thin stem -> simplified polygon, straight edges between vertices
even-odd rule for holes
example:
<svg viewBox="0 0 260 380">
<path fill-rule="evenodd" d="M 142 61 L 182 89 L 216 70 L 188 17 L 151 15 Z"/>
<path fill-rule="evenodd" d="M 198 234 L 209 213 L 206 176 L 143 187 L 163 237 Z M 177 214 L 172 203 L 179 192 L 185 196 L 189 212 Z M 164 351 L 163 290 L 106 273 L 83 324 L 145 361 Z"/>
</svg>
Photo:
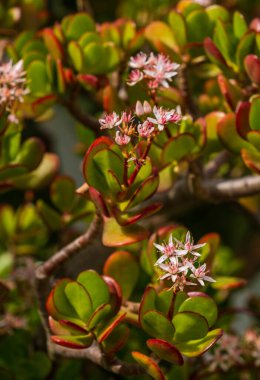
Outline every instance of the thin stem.
<svg viewBox="0 0 260 380">
<path fill-rule="evenodd" d="M 179 72 L 179 87 L 182 93 L 184 101 L 186 108 L 185 112 L 190 113 L 193 118 L 196 118 L 198 115 L 198 111 L 190 91 L 190 88 L 188 80 L 188 68 L 186 64 L 182 64 L 180 67 Z"/>
<path fill-rule="evenodd" d="M 95 134 L 97 136 L 101 136 L 102 134 L 101 132 L 99 123 L 97 119 L 90 115 L 86 113 L 82 112 L 82 111 L 75 101 L 71 99 L 66 99 L 61 102 L 77 120 L 85 126 L 92 130 Z"/>
</svg>

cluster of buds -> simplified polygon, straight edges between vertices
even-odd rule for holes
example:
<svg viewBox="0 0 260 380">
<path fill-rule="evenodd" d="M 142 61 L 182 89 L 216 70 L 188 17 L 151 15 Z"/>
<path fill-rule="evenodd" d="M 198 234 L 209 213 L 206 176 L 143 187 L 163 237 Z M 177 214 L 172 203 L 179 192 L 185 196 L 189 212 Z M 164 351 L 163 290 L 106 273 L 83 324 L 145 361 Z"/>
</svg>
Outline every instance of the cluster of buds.
<svg viewBox="0 0 260 380">
<path fill-rule="evenodd" d="M 144 81 L 147 85 L 150 90 L 155 90 L 160 86 L 165 87 L 169 87 L 169 83 L 176 74 L 177 76 L 177 69 L 179 68 L 179 64 L 171 62 L 168 57 L 163 54 L 155 55 L 152 52 L 149 56 L 142 52 L 141 52 L 135 56 L 130 58 L 129 66 L 131 69 L 127 83 L 130 86 L 134 86 L 139 82 Z"/>
<path fill-rule="evenodd" d="M 25 77 L 26 73 L 23 69 L 23 61 L 21 60 L 15 64 L 12 64 L 12 61 L 5 63 L 0 66 L 0 106 L 2 111 L 4 110 L 8 112 L 9 114 L 8 118 L 10 122 L 18 123 L 18 120 L 16 114 L 16 110 L 17 104 L 24 101 L 24 96 L 30 92 L 26 87 L 26 79 Z"/>
<path fill-rule="evenodd" d="M 189 231 L 186 233 L 185 243 L 175 239 L 173 241 L 172 234 L 169 238 L 168 244 L 163 244 L 161 245 L 154 243 L 155 246 L 161 255 L 154 265 L 159 267 L 163 272 L 159 279 L 162 280 L 171 280 L 173 284 L 171 288 L 176 292 L 177 290 L 183 291 L 186 285 L 197 285 L 197 283 L 203 286 L 205 285 L 204 281 L 215 282 L 215 280 L 207 275 L 206 264 L 200 265 L 198 258 L 202 255 L 196 251 L 203 247 L 206 243 L 194 245 L 193 239 Z"/>
<path fill-rule="evenodd" d="M 143 104 L 139 101 L 138 101 L 135 108 L 135 112 L 124 112 L 120 115 L 114 113 L 105 115 L 104 118 L 98 119 L 102 129 L 114 130 L 115 142 L 119 145 L 126 145 L 130 142 L 132 137 L 150 139 L 162 131 L 171 123 L 178 123 L 181 119 L 181 115 L 173 109 L 171 110 L 167 110 L 162 107 L 158 107 L 154 106 L 153 109 L 146 100 Z"/>
<path fill-rule="evenodd" d="M 260 366 L 260 336 L 253 330 L 248 330 L 243 337 L 239 337 L 231 334 L 225 333 L 219 340 L 214 348 L 213 352 L 205 354 L 205 360 L 208 367 L 209 372 L 214 372 L 218 370 L 225 372 L 229 371 L 232 368 L 238 367 L 245 366 L 249 363 L 258 369 Z"/>
</svg>

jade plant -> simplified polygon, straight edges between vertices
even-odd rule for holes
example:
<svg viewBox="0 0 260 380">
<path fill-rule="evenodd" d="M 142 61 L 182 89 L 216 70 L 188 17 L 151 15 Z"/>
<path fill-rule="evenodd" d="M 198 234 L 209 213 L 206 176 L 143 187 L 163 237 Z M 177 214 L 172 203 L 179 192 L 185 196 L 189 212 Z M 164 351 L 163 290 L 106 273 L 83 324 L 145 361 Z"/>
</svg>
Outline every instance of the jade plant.
<svg viewBox="0 0 260 380">
<path fill-rule="evenodd" d="M 110 378 L 167 379 L 255 379 L 259 371 L 259 294 L 254 295 L 246 279 L 257 274 L 259 238 L 260 150 L 259 120 L 260 116 L 260 20 L 243 14 L 227 0 L 219 2 L 196 0 L 132 2 L 128 0 L 118 1 L 118 12 L 123 17 L 127 11 L 132 17 L 106 21 L 93 1 L 74 1 L 70 10 L 64 5 L 57 11 L 54 2 L 4 1 L 0 8 L 0 19 L 4 21 L 0 33 L 0 188 L 2 199 L 0 209 L 0 376 L 5 379 L 19 379 Z M 54 114 L 68 112 L 75 118 L 78 141 L 75 150 L 81 160 L 81 183 L 76 183 L 72 173 L 63 173 L 62 159 L 52 146 L 52 136 L 43 128 Z M 251 316 L 250 324 L 237 328 L 239 314 Z M 246 301 L 240 292 L 244 286 L 249 297 Z M 255 11 L 253 1 L 249 12 Z M 234 304 L 237 296 L 239 307 Z"/>
</svg>

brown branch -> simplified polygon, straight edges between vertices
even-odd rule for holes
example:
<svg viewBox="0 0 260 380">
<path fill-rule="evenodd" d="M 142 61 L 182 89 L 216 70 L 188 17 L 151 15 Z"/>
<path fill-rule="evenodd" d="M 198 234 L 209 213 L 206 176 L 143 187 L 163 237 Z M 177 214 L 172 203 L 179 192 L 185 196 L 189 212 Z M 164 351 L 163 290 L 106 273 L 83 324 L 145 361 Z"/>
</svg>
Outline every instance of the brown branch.
<svg viewBox="0 0 260 380">
<path fill-rule="evenodd" d="M 206 165 L 204 169 L 204 173 L 205 177 L 212 177 L 217 173 L 221 166 L 225 163 L 230 159 L 231 153 L 225 150 L 223 150 L 212 160 Z"/>
<path fill-rule="evenodd" d="M 102 352 L 100 348 L 96 342 L 89 347 L 85 349 L 77 350 L 72 349 L 56 345 L 55 345 L 54 349 L 54 353 L 63 357 L 81 359 L 85 359 L 89 360 L 94 363 L 111 372 L 127 376 L 133 376 L 140 375 L 145 373 L 144 369 L 137 364 L 127 363 L 120 360 L 116 358 L 109 360 Z"/>
<path fill-rule="evenodd" d="M 179 87 L 182 93 L 182 95 L 184 100 L 185 108 L 186 106 L 185 112 L 190 113 L 193 118 L 196 118 L 198 115 L 198 111 L 196 105 L 194 101 L 191 93 L 189 84 L 188 79 L 187 64 L 183 64 L 180 66 L 179 73 L 179 77 L 178 75 L 179 81 Z"/>
<path fill-rule="evenodd" d="M 169 202 L 174 203 L 184 202 L 188 200 L 202 200 L 215 203 L 222 201 L 228 201 L 235 200 L 238 198 L 254 195 L 260 192 L 260 176 L 247 176 L 242 178 L 222 180 L 214 179 L 202 179 L 199 183 L 199 189 L 197 183 L 196 190 L 193 185 L 192 178 L 181 179 L 176 182 L 172 190 L 170 191 L 168 196 Z"/>
</svg>

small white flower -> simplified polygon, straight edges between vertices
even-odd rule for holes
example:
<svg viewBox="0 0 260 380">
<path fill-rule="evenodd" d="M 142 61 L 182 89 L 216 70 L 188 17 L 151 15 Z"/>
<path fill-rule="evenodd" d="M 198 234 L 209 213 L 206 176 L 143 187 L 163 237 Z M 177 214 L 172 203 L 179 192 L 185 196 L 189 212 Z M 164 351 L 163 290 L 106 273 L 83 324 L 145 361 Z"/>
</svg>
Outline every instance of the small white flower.
<svg viewBox="0 0 260 380">
<path fill-rule="evenodd" d="M 164 130 L 165 125 L 170 121 L 174 113 L 174 110 L 168 111 L 162 108 L 164 107 L 157 108 L 159 107 L 154 106 L 153 111 L 155 118 L 153 118 L 149 117 L 148 119 L 151 123 L 159 125 L 158 126 L 158 130 L 160 131 Z"/>
<path fill-rule="evenodd" d="M 206 275 L 209 271 L 206 271 L 206 264 L 204 264 L 196 269 L 194 266 L 190 268 L 193 273 L 189 276 L 193 278 L 194 278 L 203 286 L 205 285 L 203 281 L 214 282 L 216 281 L 212 278 Z"/>
<path fill-rule="evenodd" d="M 146 66 L 147 64 L 147 55 L 145 53 L 141 52 L 135 56 L 130 58 L 129 66 L 132 68 L 136 69 L 140 69 Z"/>
<path fill-rule="evenodd" d="M 189 231 L 188 231 L 186 235 L 185 243 L 184 244 L 178 240 L 176 238 L 175 240 L 179 245 L 179 246 L 181 249 L 176 250 L 176 254 L 181 255 L 186 255 L 189 253 L 193 255 L 198 257 L 202 255 L 200 253 L 196 251 L 206 245 L 206 243 L 194 245 L 193 243 L 193 239 Z"/>
<path fill-rule="evenodd" d="M 142 124 L 139 124 L 137 128 L 138 132 L 140 137 L 148 138 L 151 137 L 154 130 L 154 127 L 152 123 L 147 120 Z"/>
<path fill-rule="evenodd" d="M 100 129 L 111 129 L 117 126 L 121 123 L 122 120 L 120 119 L 119 115 L 116 114 L 116 112 L 111 113 L 113 114 L 106 114 L 104 118 L 99 119 L 99 122 L 101 126 Z"/>
<path fill-rule="evenodd" d="M 127 145 L 130 141 L 131 140 L 130 136 L 129 136 L 125 134 L 123 134 L 119 131 L 116 132 L 115 142 L 119 145 Z"/>
</svg>

